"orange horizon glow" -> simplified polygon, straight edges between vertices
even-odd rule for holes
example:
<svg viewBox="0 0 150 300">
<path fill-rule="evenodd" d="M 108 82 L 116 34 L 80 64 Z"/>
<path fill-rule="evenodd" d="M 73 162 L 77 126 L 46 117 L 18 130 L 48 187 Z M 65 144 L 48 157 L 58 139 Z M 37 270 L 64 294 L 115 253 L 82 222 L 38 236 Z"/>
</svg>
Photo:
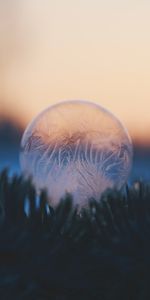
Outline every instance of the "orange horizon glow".
<svg viewBox="0 0 150 300">
<path fill-rule="evenodd" d="M 24 0 L 20 1 L 2 0 L 0 6 L 0 115 L 13 119 L 24 127 L 40 112 L 48 106 L 56 103 L 61 100 L 84 99 L 97 103 L 109 110 L 121 120 L 133 138 L 140 143 L 150 143 L 150 54 L 150 2 L 145 0 L 101 1 L 77 0 L 73 2 L 68 0 L 61 1 L 33 0 L 28 1 Z"/>
<path fill-rule="evenodd" d="M 136 145 L 147 147 L 150 147 L 150 137 L 147 133 L 147 129 L 145 132 L 144 128 L 140 128 L 137 130 L 132 126 L 130 126 L 130 124 L 123 122 L 122 122 L 123 124 L 126 128 L 128 132 L 131 137 L 133 143 Z M 5 121 L 11 122 L 14 124 L 23 131 L 24 131 L 26 127 L 33 119 L 33 118 L 37 116 L 37 114 L 35 114 L 27 115 L 27 116 L 23 118 L 19 114 L 18 113 L 16 118 L 16 114 L 11 113 L 7 112 L 7 113 L 0 114 L 0 120 Z M 121 118 L 120 121 L 122 121 Z M 39 113 L 41 112 L 40 110 Z"/>
</svg>

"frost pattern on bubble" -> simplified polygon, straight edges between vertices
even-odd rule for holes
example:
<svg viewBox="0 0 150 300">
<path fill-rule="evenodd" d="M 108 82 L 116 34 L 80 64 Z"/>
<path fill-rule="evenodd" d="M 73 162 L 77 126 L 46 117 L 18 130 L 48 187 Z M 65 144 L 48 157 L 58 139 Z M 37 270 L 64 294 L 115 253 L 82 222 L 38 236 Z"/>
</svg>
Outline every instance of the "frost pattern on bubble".
<svg viewBox="0 0 150 300">
<path fill-rule="evenodd" d="M 114 187 L 119 188 L 126 182 L 131 168 L 132 158 L 132 144 L 129 136 L 126 130 L 117 118 L 99 105 L 84 101 L 68 101 L 49 107 L 33 120 L 26 129 L 22 139 L 20 159 L 21 167 L 26 176 L 32 176 L 34 183 L 38 190 L 44 187 L 47 188 L 51 203 L 54 205 L 68 192 L 72 194 L 74 199 L 74 203 L 80 206 L 86 206 L 89 198 L 93 197 L 99 199 L 102 193 L 108 188 Z"/>
</svg>

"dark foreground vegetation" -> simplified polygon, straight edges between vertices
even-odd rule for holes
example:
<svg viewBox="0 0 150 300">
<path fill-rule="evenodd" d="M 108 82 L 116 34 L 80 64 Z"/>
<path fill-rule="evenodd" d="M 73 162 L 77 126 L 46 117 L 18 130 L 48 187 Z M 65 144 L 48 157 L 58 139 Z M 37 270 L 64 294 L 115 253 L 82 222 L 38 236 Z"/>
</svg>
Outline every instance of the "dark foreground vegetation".
<svg viewBox="0 0 150 300">
<path fill-rule="evenodd" d="M 137 182 L 123 193 L 112 191 L 107 192 L 99 202 L 90 201 L 89 208 L 78 213 L 72 205 L 71 196 L 67 195 L 57 208 L 48 207 L 46 200 L 46 194 L 44 190 L 39 197 L 39 206 L 36 205 L 37 196 L 33 187 L 30 182 L 25 182 L 22 177 L 14 176 L 11 180 L 5 169 L 0 175 L 0 300 L 16 299 L 41 300 L 49 299 L 54 300 L 86 300 L 90 299 L 111 300 L 150 300 L 150 185 Z M 26 208 L 28 202 L 28 211 Z"/>
</svg>

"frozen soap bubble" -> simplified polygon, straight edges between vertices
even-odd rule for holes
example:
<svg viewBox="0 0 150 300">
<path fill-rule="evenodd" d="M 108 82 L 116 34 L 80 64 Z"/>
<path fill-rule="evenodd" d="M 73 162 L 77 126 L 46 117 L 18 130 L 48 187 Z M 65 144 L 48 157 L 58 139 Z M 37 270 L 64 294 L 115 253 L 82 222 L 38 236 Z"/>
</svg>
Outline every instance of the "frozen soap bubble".
<svg viewBox="0 0 150 300">
<path fill-rule="evenodd" d="M 36 117 L 27 127 L 22 138 L 20 160 L 22 170 L 25 175 L 32 177 L 34 183 L 38 191 L 42 188 L 47 188 L 48 193 L 51 203 L 55 206 L 66 193 L 71 193 L 73 197 L 75 206 L 77 203 L 80 207 L 87 206 L 89 198 L 93 197 L 99 200 L 101 195 L 107 188 L 115 188 L 120 189 L 127 180 L 131 168 L 132 160 L 132 145 L 131 140 L 126 130 L 117 118 L 107 110 L 96 104 L 85 101 L 66 101 L 50 106 Z"/>
</svg>

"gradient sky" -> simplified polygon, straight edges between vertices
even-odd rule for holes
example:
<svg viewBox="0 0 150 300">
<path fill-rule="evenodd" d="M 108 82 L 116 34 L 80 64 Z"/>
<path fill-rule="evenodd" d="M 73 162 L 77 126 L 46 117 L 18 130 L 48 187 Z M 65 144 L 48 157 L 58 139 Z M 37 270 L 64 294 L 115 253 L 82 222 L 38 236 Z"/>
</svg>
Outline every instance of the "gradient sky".
<svg viewBox="0 0 150 300">
<path fill-rule="evenodd" d="M 150 0 L 144 0 L 64 0 L 0 0 L 0 114 L 10 115 L 26 124 L 34 116 L 48 105 L 64 99 L 83 99 L 92 100 L 109 109 L 121 119 L 128 128 L 131 133 L 141 138 L 148 137 L 150 130 Z"/>
</svg>

